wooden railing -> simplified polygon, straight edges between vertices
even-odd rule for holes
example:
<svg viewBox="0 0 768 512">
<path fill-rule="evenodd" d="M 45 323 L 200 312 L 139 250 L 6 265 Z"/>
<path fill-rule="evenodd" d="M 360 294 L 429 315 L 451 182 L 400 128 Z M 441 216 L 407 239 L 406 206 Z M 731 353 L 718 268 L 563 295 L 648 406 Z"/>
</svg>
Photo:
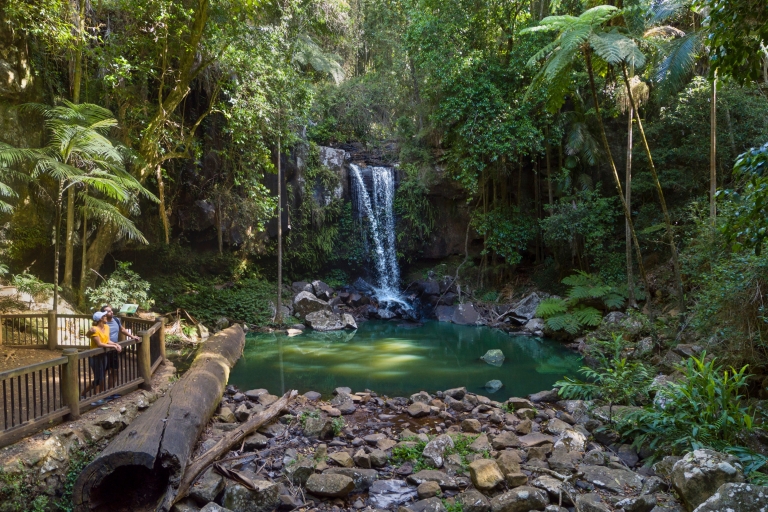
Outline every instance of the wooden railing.
<svg viewBox="0 0 768 512">
<path fill-rule="evenodd" d="M 21 315 L 0 315 L 0 334 L 3 344 L 9 340 L 14 341 L 10 346 L 21 348 L 64 348 L 62 356 L 46 361 L 0 373 L 0 404 L 3 408 L 3 422 L 0 431 L 0 448 L 58 421 L 65 416 L 72 420 L 79 418 L 82 410 L 89 408 L 92 402 L 117 394 L 123 394 L 138 388 L 151 389 L 151 376 L 160 364 L 165 361 L 164 321 L 159 319 L 154 321 L 130 318 L 122 318 L 123 324 L 141 339 L 119 341 L 122 351 L 100 348 L 90 349 L 86 333 L 91 323 L 90 316 L 80 315 L 25 314 Z M 54 344 L 50 341 L 67 341 L 62 344 Z M 71 336 L 61 338 L 62 332 Z M 56 325 L 58 329 L 47 329 Z"/>
</svg>

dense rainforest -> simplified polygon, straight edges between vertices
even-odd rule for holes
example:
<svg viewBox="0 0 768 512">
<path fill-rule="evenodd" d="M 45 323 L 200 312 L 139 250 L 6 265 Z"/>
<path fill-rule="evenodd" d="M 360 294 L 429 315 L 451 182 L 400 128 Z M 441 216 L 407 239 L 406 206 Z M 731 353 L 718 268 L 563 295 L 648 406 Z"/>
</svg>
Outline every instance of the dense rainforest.
<svg viewBox="0 0 768 512">
<path fill-rule="evenodd" d="M 1 0 L 0 5 L 0 265 L 3 281 L 37 295 L 53 292 L 84 310 L 104 302 L 132 302 L 161 313 L 182 310 L 210 325 L 220 317 L 259 326 L 281 324 L 277 284 L 287 305 L 292 281 L 320 279 L 338 288 L 366 274 L 372 251 L 346 190 L 327 156 L 339 149 L 357 162 L 398 168 L 394 207 L 402 288 L 427 276 L 450 276 L 475 303 L 504 304 L 534 289 L 551 295 L 537 309 L 551 334 L 577 339 L 599 325 L 605 312 L 621 309 L 649 329 L 657 348 L 684 342 L 702 347 L 744 380 L 726 393 L 764 397 L 768 391 L 768 252 L 763 250 L 768 223 L 768 11 L 756 0 L 625 0 L 603 4 L 587 0 Z M 601 393 L 583 383 L 565 382 L 562 390 L 575 396 L 601 395 L 612 403 L 634 403 L 638 397 L 625 391 L 655 373 L 650 365 L 623 360 L 621 336 L 598 340 L 604 369 L 590 378 L 605 385 Z M 735 443 L 735 429 L 747 421 L 736 403 L 727 412 L 740 419 L 724 434 L 706 431 L 721 444 Z M 643 432 L 661 446 L 675 445 L 673 431 Z M 702 356 L 698 377 L 718 380 L 716 367 Z M 713 443 L 694 434 L 690 447 Z"/>
</svg>

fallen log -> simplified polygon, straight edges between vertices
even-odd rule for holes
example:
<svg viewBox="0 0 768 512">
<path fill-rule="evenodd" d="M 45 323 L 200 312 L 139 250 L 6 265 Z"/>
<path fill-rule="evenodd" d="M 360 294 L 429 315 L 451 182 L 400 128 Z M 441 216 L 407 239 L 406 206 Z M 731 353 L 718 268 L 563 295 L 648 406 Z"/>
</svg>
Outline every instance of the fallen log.
<svg viewBox="0 0 768 512">
<path fill-rule="evenodd" d="M 177 383 L 148 410 L 140 416 L 111 442 L 104 451 L 79 474 L 73 489 L 73 504 L 78 512 L 109 508 L 118 495 L 121 504 L 136 509 L 155 504 L 164 494 L 168 485 L 178 486 L 198 438 L 219 404 L 231 369 L 242 354 L 246 335 L 238 324 L 210 337 L 201 347 L 189 369 Z"/>
<path fill-rule="evenodd" d="M 185 497 L 199 475 L 210 465 L 233 447 L 241 443 L 243 439 L 265 424 L 268 423 L 284 410 L 297 394 L 297 390 L 291 390 L 265 410 L 256 414 L 250 418 L 238 428 L 225 434 L 216 444 L 190 464 L 186 469 L 180 483 L 177 488 L 170 486 L 161 510 L 170 510 L 173 504 Z"/>
</svg>

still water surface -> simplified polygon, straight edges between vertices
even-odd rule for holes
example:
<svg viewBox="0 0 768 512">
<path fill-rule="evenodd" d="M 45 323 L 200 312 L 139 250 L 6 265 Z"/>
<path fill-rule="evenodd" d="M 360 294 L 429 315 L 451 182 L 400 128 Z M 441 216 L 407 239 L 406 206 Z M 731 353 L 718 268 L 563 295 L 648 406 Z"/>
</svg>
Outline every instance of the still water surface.
<svg viewBox="0 0 768 512">
<path fill-rule="evenodd" d="M 485 327 L 474 327 L 429 321 L 418 327 L 388 321 L 369 321 L 361 324 L 358 330 L 322 333 L 309 330 L 291 338 L 284 334 L 248 336 L 244 354 L 230 375 L 229 382 L 243 389 L 265 388 L 274 394 L 281 394 L 290 389 L 298 389 L 300 393 L 313 390 L 328 396 L 336 386 L 348 386 L 354 391 L 370 389 L 381 395 L 404 396 L 423 390 L 430 392 L 464 386 L 469 390 L 500 400 L 513 396 L 523 396 L 552 387 L 553 383 L 565 375 L 574 376 L 582 360 L 555 341 L 525 336 L 513 336 Z M 501 368 L 486 364 L 480 358 L 488 349 L 501 349 L 506 358 Z M 505 386 L 492 395 L 482 387 L 491 379 L 500 379 Z"/>
</svg>

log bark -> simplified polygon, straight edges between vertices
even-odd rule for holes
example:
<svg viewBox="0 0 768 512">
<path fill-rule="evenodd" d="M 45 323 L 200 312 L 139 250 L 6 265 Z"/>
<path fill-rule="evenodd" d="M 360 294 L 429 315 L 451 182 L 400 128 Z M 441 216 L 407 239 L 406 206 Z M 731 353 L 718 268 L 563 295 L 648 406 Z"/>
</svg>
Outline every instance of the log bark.
<svg viewBox="0 0 768 512">
<path fill-rule="evenodd" d="M 162 510 L 169 510 L 173 504 L 186 496 L 197 478 L 207 467 L 233 447 L 240 444 L 244 438 L 255 431 L 263 425 L 269 422 L 280 414 L 297 395 L 297 391 L 292 389 L 267 409 L 255 415 L 243 424 L 239 428 L 228 433 L 211 448 L 188 466 L 177 489 L 170 487 Z"/>
<path fill-rule="evenodd" d="M 102 509 L 115 499 L 115 493 L 119 493 L 121 501 L 139 506 L 158 502 L 168 485 L 178 486 L 198 437 L 218 406 L 231 369 L 242 354 L 246 335 L 238 324 L 208 339 L 202 347 L 190 368 L 178 382 L 146 412 L 137 418 L 127 429 L 120 433 L 98 457 L 80 473 L 73 490 L 73 503 L 78 511 Z"/>
</svg>

